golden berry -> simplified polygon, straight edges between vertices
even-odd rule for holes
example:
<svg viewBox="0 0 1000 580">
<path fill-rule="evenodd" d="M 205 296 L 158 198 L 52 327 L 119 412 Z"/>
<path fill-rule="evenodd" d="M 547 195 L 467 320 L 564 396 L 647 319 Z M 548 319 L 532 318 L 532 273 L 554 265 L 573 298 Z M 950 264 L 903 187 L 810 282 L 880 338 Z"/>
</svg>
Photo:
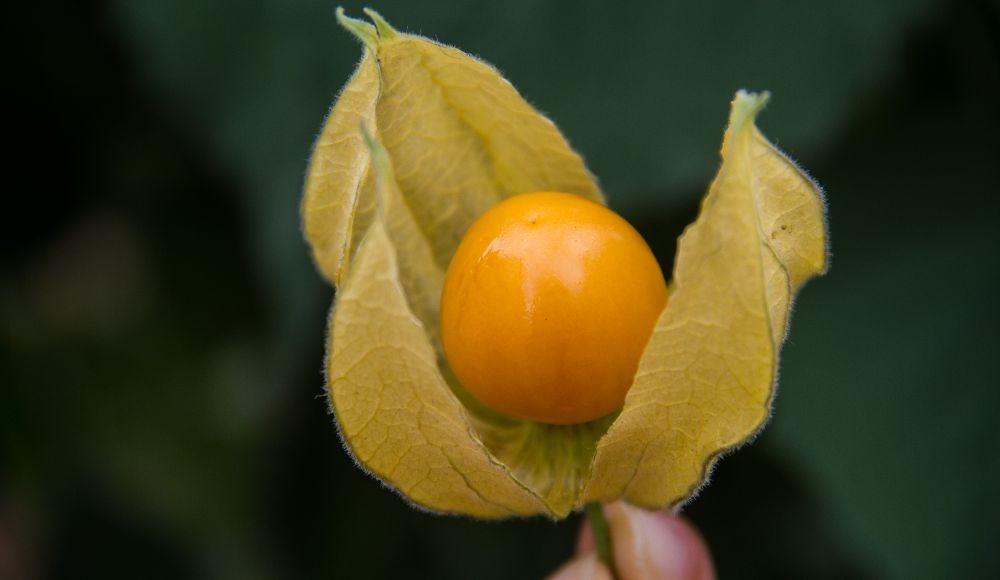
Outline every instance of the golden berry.
<svg viewBox="0 0 1000 580">
<path fill-rule="evenodd" d="M 471 226 L 458 247 L 447 272 L 441 302 L 441 336 L 447 360 L 462 385 L 486 406 L 514 417 L 553 424 L 575 424 L 602 417 L 620 408 L 633 379 L 642 353 L 668 296 L 660 267 L 645 241 L 624 219 L 602 205 L 572 194 L 544 192 L 516 195 L 491 208 Z"/>
</svg>

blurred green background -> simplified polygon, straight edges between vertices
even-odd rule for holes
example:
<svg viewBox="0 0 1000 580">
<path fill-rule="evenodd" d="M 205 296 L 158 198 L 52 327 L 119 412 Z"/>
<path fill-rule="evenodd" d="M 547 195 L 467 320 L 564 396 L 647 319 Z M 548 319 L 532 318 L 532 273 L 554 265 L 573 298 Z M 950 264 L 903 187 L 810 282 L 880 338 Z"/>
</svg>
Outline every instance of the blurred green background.
<svg viewBox="0 0 1000 580">
<path fill-rule="evenodd" d="M 9 144 L 0 299 L 0 578 L 538 578 L 569 556 L 579 520 L 487 523 L 419 513 L 354 467 L 342 449 L 325 404 L 321 374 L 326 313 L 333 294 L 313 270 L 298 225 L 299 196 L 310 147 L 328 107 L 362 52 L 333 19 L 334 3 L 317 0 L 122 0 L 15 4 L 8 12 L 7 88 Z M 740 87 L 773 91 L 761 128 L 826 186 L 833 245 L 832 271 L 803 292 L 785 351 L 774 419 L 753 444 L 719 463 L 710 486 L 684 510 L 708 538 L 721 578 L 1000 578 L 1000 382 L 997 378 L 1000 263 L 1000 15 L 996 2 L 928 0 L 811 3 L 782 0 L 630 3 L 628 9 L 592 1 L 380 1 L 372 5 L 400 29 L 425 34 L 494 62 L 531 102 L 555 120 L 601 179 L 612 205 L 639 227 L 666 266 L 718 163 L 717 150 L 731 95 Z M 361 3 L 343 2 L 349 14 L 360 15 Z"/>
</svg>

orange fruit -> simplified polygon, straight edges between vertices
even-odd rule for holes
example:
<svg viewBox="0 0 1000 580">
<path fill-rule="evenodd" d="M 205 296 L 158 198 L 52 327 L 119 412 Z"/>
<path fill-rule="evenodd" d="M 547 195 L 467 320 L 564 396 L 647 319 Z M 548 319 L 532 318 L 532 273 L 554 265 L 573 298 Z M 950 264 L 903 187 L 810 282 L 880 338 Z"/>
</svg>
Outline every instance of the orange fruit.
<svg viewBox="0 0 1000 580">
<path fill-rule="evenodd" d="M 458 246 L 446 274 L 441 303 L 441 335 L 446 358 L 463 387 L 490 408 L 514 417 L 552 424 L 576 424 L 599 418 L 619 409 L 633 380 L 641 355 L 667 299 L 666 284 L 658 264 L 647 244 L 629 223 L 603 205 L 566 193 L 542 192 L 513 196 L 493 207 L 473 223 Z"/>
</svg>

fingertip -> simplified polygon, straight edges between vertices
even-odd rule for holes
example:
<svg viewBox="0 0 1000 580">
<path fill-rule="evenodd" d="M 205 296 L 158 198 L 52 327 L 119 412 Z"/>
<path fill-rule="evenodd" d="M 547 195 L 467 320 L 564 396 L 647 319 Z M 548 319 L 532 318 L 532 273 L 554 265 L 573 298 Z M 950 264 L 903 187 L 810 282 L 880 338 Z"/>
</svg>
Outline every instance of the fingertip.
<svg viewBox="0 0 1000 580">
<path fill-rule="evenodd" d="M 681 567 L 684 573 L 680 578 L 690 578 L 694 580 L 714 580 L 716 576 L 712 557 L 707 545 L 701 533 L 685 518 L 679 515 L 663 513 L 659 514 L 667 527 L 677 540 L 682 548 L 681 552 L 686 555 L 685 561 Z"/>
<path fill-rule="evenodd" d="M 598 559 L 596 553 L 590 553 L 578 557 L 565 564 L 550 576 L 547 580 L 612 580 L 612 576 L 608 570 Z"/>
<path fill-rule="evenodd" d="M 616 567 L 622 580 L 643 579 L 702 580 L 715 580 L 715 571 L 708 548 L 701 536 L 685 519 L 669 513 L 646 511 L 621 502 L 617 502 L 604 507 L 609 523 Z"/>
<path fill-rule="evenodd" d="M 686 546 L 684 551 L 688 556 L 688 563 L 689 575 L 692 579 L 701 580 L 715 580 L 715 565 L 712 561 L 712 554 L 708 549 L 708 544 L 698 530 L 685 518 L 673 514 L 669 515 L 665 514 L 668 527 L 672 528 L 681 545 Z"/>
</svg>

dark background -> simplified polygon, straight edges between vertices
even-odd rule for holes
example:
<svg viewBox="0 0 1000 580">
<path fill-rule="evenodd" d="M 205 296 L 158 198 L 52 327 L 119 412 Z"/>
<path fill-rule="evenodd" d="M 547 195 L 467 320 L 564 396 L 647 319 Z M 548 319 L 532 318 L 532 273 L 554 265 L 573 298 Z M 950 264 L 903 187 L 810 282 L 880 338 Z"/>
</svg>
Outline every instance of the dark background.
<svg viewBox="0 0 1000 580">
<path fill-rule="evenodd" d="M 487 523 L 418 513 L 350 464 L 327 413 L 321 375 L 325 319 L 332 293 L 312 268 L 298 225 L 299 197 L 311 142 L 362 50 L 333 20 L 334 3 L 318 0 L 123 0 L 111 2 L 17 3 L 6 10 L 4 235 L 0 297 L 0 578 L 513 578 L 541 576 L 569 555 L 578 520 Z M 383 1 L 372 4 L 398 28 L 431 36 L 494 62 L 531 102 L 555 120 L 601 179 L 612 205 L 638 226 L 666 266 L 715 169 L 729 101 L 737 88 L 770 89 L 774 97 L 759 125 L 826 187 L 833 246 L 832 270 L 802 293 L 783 357 L 781 386 L 772 423 L 752 445 L 721 461 L 711 484 L 685 511 L 706 535 L 722 578 L 1000 578 L 1000 383 L 997 379 L 1000 186 L 1000 21 L 996 2 L 932 0 L 852 2 L 634 2 L 626 10 L 595 1 Z M 349 14 L 360 15 L 360 3 L 344 2 Z"/>
</svg>

